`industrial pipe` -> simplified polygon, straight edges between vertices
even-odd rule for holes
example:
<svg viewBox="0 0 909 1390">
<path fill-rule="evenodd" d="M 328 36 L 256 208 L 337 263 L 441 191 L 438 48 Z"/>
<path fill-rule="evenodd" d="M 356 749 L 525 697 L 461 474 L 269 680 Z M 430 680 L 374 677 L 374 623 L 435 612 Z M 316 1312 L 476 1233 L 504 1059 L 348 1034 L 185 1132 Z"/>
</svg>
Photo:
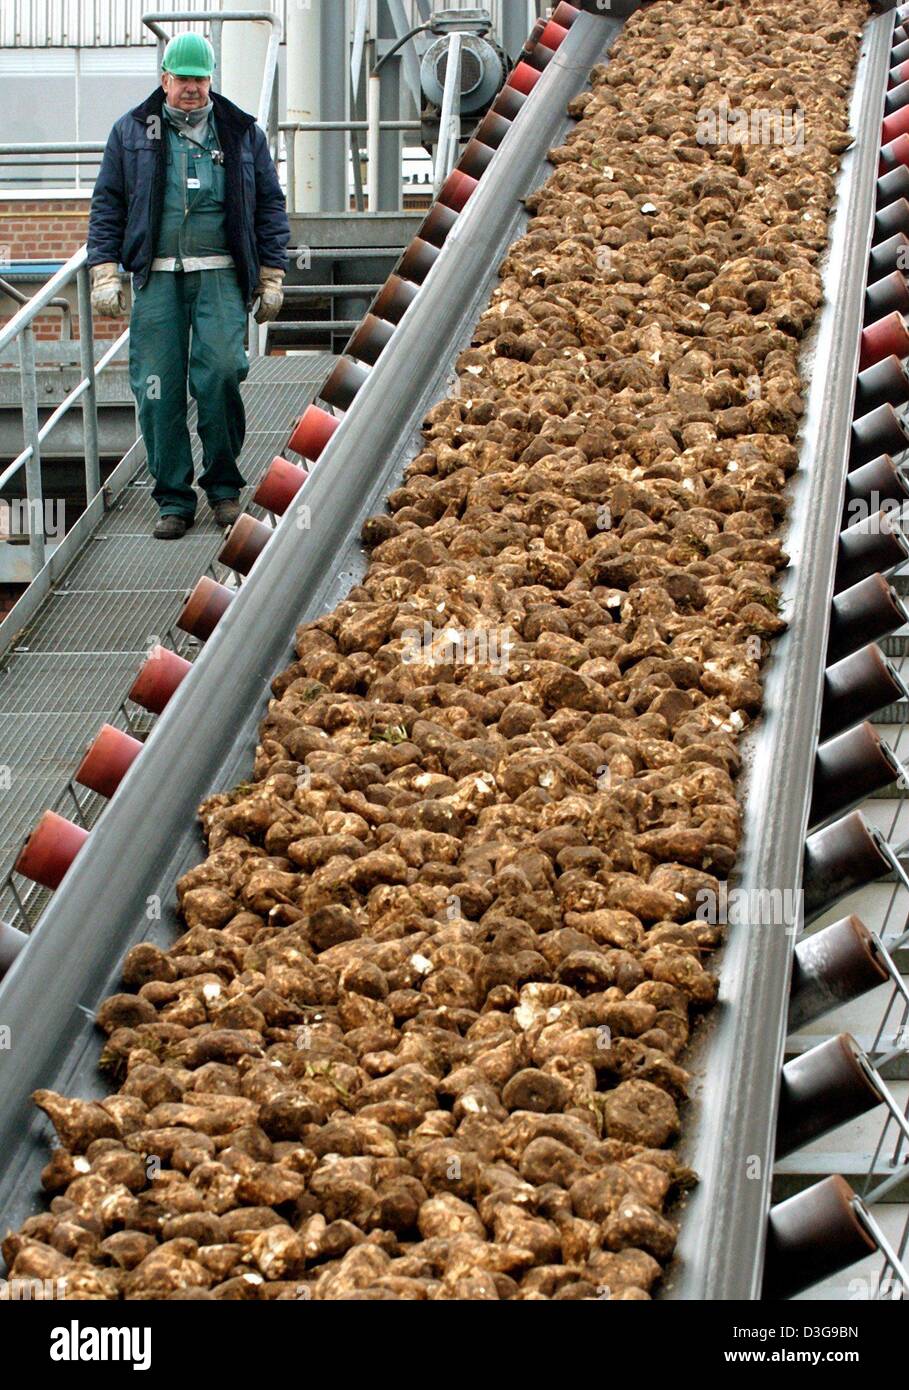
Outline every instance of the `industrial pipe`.
<svg viewBox="0 0 909 1390">
<path fill-rule="evenodd" d="M 566 0 L 561 0 L 552 12 L 552 22 L 566 29 L 571 28 L 581 13 L 579 7 L 572 5 Z"/>
<path fill-rule="evenodd" d="M 857 380 L 855 414 L 860 417 L 883 405 L 889 404 L 895 406 L 905 404 L 909 399 L 909 376 L 897 355 L 879 357 L 875 364 L 861 371 Z M 899 315 L 892 315 L 897 319 L 902 320 Z"/>
<path fill-rule="evenodd" d="M 883 207 L 900 198 L 909 198 L 909 167 L 900 162 L 891 170 L 880 176 L 877 181 L 877 201 L 879 207 Z"/>
<path fill-rule="evenodd" d="M 408 279 L 419 285 L 424 283 L 437 260 L 440 253 L 439 248 L 417 237 L 413 240 L 405 251 L 398 268 L 398 272 L 403 278 Z"/>
<path fill-rule="evenodd" d="M 472 177 L 461 169 L 455 167 L 441 185 L 438 196 L 438 201 L 457 212 L 461 212 L 475 192 L 479 181 L 476 177 Z"/>
<path fill-rule="evenodd" d="M 854 523 L 840 533 L 834 587 L 835 594 L 850 588 L 873 574 L 887 574 L 909 559 L 909 544 L 892 512 L 883 508 L 871 516 Z"/>
<path fill-rule="evenodd" d="M 868 285 L 872 284 L 894 271 L 906 268 L 909 264 L 907 257 L 909 253 L 909 237 L 900 232 L 873 248 L 870 257 L 868 271 Z"/>
<path fill-rule="evenodd" d="M 506 87 L 515 89 L 524 95 L 529 95 L 541 77 L 541 73 L 526 62 L 518 62 L 507 79 Z"/>
<path fill-rule="evenodd" d="M 902 508 L 903 504 L 909 500 L 909 484 L 905 471 L 897 466 L 889 455 L 882 455 L 850 473 L 847 477 L 844 501 L 844 523 L 847 527 L 861 516 L 875 513 L 884 507 Z"/>
<path fill-rule="evenodd" d="M 394 325 L 399 323 L 419 292 L 419 286 L 392 273 L 379 293 L 372 307 L 372 313 L 379 318 L 387 320 Z"/>
<path fill-rule="evenodd" d="M 309 405 L 299 419 L 288 441 L 288 447 L 294 452 L 311 461 L 317 461 L 340 424 L 338 419 L 315 405 Z"/>
<path fill-rule="evenodd" d="M 457 222 L 459 214 L 455 210 L 440 203 L 435 202 L 417 232 L 417 239 L 427 242 L 440 249 Z"/>
<path fill-rule="evenodd" d="M 909 331 L 900 313 L 891 313 L 864 329 L 861 335 L 860 372 L 892 355 L 899 359 L 905 359 L 909 354 Z"/>
<path fill-rule="evenodd" d="M 491 108 L 477 127 L 473 138 L 480 142 L 493 148 L 498 149 L 511 128 L 512 122 Z M 420 235 L 426 235 L 421 231 Z"/>
<path fill-rule="evenodd" d="M 28 942 L 29 936 L 5 922 L 0 921 L 0 981 L 7 972 L 19 954 Z"/>
<path fill-rule="evenodd" d="M 381 74 L 374 70 L 369 76 L 367 82 L 367 195 L 369 212 L 374 212 L 378 209 L 379 199 L 379 172 L 381 132 Z"/>
<path fill-rule="evenodd" d="M 909 101 L 909 83 L 904 82 L 898 86 L 888 89 L 885 96 L 885 108 L 888 114 L 901 110 Z"/>
<path fill-rule="evenodd" d="M 321 399 L 332 406 L 345 411 L 352 405 L 357 393 L 368 378 L 369 368 L 345 356 L 341 356 L 324 384 L 319 393 Z"/>
<path fill-rule="evenodd" d="M 511 86 L 504 86 L 490 110 L 511 121 L 515 121 L 523 108 L 528 98 L 526 94 Z"/>
<path fill-rule="evenodd" d="M 879 169 L 881 174 L 889 172 L 901 165 L 909 165 L 909 135 L 901 135 L 881 148 Z"/>
<path fill-rule="evenodd" d="M 496 153 L 495 149 L 474 137 L 468 142 L 456 164 L 456 171 L 460 172 L 475 180 L 479 180 L 489 166 Z"/>
<path fill-rule="evenodd" d="M 348 342 L 345 353 L 373 367 L 395 333 L 395 324 L 368 312 L 364 317 Z M 296 452 L 302 452 L 295 444 L 291 443 Z M 335 419 L 334 425 L 336 429 L 338 423 Z M 311 458 L 319 455 L 306 455 Z"/>
</svg>

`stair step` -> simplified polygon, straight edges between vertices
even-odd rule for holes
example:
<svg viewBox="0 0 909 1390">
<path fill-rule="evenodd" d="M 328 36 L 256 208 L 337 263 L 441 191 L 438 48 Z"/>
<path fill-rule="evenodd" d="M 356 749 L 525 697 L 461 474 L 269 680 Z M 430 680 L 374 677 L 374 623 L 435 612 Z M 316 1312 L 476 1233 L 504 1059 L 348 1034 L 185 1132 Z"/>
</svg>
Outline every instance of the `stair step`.
<svg viewBox="0 0 909 1390">
<path fill-rule="evenodd" d="M 341 284 L 334 283 L 328 284 L 287 285 L 284 289 L 285 302 L 291 302 L 301 298 L 322 297 L 329 298 L 347 296 L 375 295 L 381 287 L 380 283 L 370 284 Z"/>
<path fill-rule="evenodd" d="M 883 724 L 904 724 L 909 722 L 909 701 L 901 700 L 893 704 L 884 707 L 874 718 L 873 722 Z"/>
<path fill-rule="evenodd" d="M 896 781 L 871 793 L 866 799 L 869 800 L 885 800 L 898 801 L 902 800 L 905 794 Z"/>
<path fill-rule="evenodd" d="M 807 1033 L 794 1033 L 787 1038 L 785 1046 L 785 1061 L 810 1051 L 813 1048 L 839 1034 Z M 909 1080 L 909 1054 L 903 1052 L 880 1067 L 880 1072 L 885 1081 Z M 874 1059 L 873 1051 L 874 1037 L 872 1033 L 864 1034 L 853 1032 L 858 1045 Z M 895 1034 L 889 1032 L 884 1036 L 879 1050 L 880 1054 L 896 1051 L 900 1045 Z M 902 1039 L 902 1047 L 909 1045 L 909 1035 Z"/>
<path fill-rule="evenodd" d="M 278 319 L 269 324 L 270 336 L 288 332 L 351 332 L 359 326 L 361 320 L 292 320 Z"/>
<path fill-rule="evenodd" d="M 773 1202 L 781 1201 L 832 1175 L 839 1175 L 845 1178 L 860 1196 L 863 1192 L 872 1157 L 872 1153 L 796 1152 L 778 1161 L 774 1168 L 773 1183 Z M 905 1203 L 909 1197 L 909 1159 L 897 1167 L 903 1171 L 903 1178 L 879 1198 L 882 1203 Z M 872 1186 L 884 1180 L 895 1171 L 882 1154 L 873 1173 Z"/>
</svg>

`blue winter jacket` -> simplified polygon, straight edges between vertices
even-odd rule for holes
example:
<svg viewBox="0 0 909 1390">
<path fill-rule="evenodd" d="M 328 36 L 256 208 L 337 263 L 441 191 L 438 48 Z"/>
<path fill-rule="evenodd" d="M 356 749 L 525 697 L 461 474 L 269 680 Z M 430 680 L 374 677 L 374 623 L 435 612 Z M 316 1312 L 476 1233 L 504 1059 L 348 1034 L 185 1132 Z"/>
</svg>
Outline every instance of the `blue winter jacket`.
<svg viewBox="0 0 909 1390">
<path fill-rule="evenodd" d="M 133 274 L 140 290 L 148 279 L 158 237 L 164 193 L 166 144 L 163 89 L 159 87 L 147 100 L 118 120 L 111 131 L 93 193 L 88 234 L 88 267 L 114 261 Z M 247 306 L 252 303 L 261 265 L 286 270 L 290 232 L 284 197 L 264 134 L 253 117 L 215 92 L 211 94 L 215 129 L 225 158 L 225 220 L 228 244 Z"/>
</svg>

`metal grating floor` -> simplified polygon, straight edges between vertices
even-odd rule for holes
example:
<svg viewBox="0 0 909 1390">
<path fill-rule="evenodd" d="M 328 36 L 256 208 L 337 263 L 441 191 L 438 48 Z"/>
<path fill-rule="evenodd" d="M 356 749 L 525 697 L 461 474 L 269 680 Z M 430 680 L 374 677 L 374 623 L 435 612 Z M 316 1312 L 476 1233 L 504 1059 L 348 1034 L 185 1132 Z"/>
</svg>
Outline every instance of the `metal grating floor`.
<svg viewBox="0 0 909 1390">
<path fill-rule="evenodd" d="M 155 542 L 150 535 L 157 513 L 148 472 L 143 466 L 117 499 L 0 667 L 0 918 L 27 928 L 7 880 L 20 848 L 42 811 L 49 806 L 74 819 L 77 811 L 66 789 L 83 753 L 103 723 L 127 725 L 119 708 L 149 647 L 159 641 L 176 646 L 190 658 L 198 644 L 173 628 L 186 594 L 214 564 L 224 538 L 202 498 L 193 530 L 179 543 Z M 251 492 L 273 456 L 283 450 L 295 421 L 316 395 L 336 359 L 327 354 L 292 354 L 254 359 L 243 392 L 247 415 L 247 437 L 240 464 Z M 17 879 L 16 884 L 34 921 L 48 895 Z M 80 788 L 79 798 L 85 823 L 90 825 L 106 803 Z M 202 449 L 193 431 L 194 459 L 198 469 Z"/>
</svg>

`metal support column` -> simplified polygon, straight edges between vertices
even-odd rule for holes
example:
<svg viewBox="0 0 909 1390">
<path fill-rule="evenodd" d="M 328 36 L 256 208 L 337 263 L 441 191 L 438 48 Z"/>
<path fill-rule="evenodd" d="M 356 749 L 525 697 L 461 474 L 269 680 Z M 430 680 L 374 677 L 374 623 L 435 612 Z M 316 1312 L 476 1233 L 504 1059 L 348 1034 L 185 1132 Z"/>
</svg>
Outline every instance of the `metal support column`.
<svg viewBox="0 0 909 1390">
<path fill-rule="evenodd" d="M 212 40 L 221 50 L 216 55 L 219 64 L 215 73 L 217 88 L 225 97 L 256 115 L 265 124 L 260 111 L 260 96 L 266 62 L 271 25 L 264 23 L 237 21 L 229 22 L 230 12 L 242 12 L 254 9 L 269 11 L 273 9 L 272 0 L 222 0 L 217 8 L 225 14 L 224 20 L 212 17 Z"/>
<path fill-rule="evenodd" d="M 402 172 L 402 137 L 398 131 L 382 131 L 379 138 L 378 183 L 378 198 L 374 211 L 399 211 L 401 206 Z M 396 53 L 383 64 L 381 78 L 380 120 L 385 121 L 401 120 L 401 57 Z M 387 0 L 377 0 L 378 38 L 395 42 L 397 35 Z"/>
<path fill-rule="evenodd" d="M 508 54 L 513 60 L 521 50 L 533 25 L 530 7 L 519 0 L 506 0 L 502 7 L 502 32 L 501 41 Z"/>
<path fill-rule="evenodd" d="M 45 559 L 44 509 L 43 502 L 35 356 L 33 330 L 29 323 L 21 331 L 19 343 L 24 443 L 32 451 L 25 465 L 28 511 L 29 543 L 32 578 L 36 576 L 43 567 Z"/>
<path fill-rule="evenodd" d="M 327 121 L 344 121 L 347 116 L 347 97 L 345 75 L 347 68 L 345 6 L 342 0 L 322 6 L 320 32 L 320 106 L 319 119 Z M 320 181 L 321 188 L 320 211 L 346 211 L 349 204 L 347 157 L 348 137 L 342 132 L 322 132 L 319 137 Z"/>
<path fill-rule="evenodd" d="M 288 5 L 287 19 L 287 122 L 311 122 L 321 119 L 319 67 L 321 19 L 321 9 L 314 6 L 304 7 Z M 312 132 L 298 132 L 289 143 L 289 156 L 294 158 L 293 201 L 288 200 L 290 214 L 320 211 L 321 204 L 321 185 L 320 134 Z"/>
<path fill-rule="evenodd" d="M 462 34 L 456 31 L 449 36 L 448 59 L 442 106 L 439 123 L 439 134 L 434 167 L 434 195 L 438 195 L 443 184 L 455 163 L 460 133 L 460 103 L 462 52 Z"/>
<path fill-rule="evenodd" d="M 88 382 L 81 404 L 83 428 L 86 506 L 101 488 L 98 431 L 97 400 L 95 373 L 93 329 L 91 301 L 90 272 L 86 267 L 81 267 L 77 277 L 81 374 Z"/>
</svg>

